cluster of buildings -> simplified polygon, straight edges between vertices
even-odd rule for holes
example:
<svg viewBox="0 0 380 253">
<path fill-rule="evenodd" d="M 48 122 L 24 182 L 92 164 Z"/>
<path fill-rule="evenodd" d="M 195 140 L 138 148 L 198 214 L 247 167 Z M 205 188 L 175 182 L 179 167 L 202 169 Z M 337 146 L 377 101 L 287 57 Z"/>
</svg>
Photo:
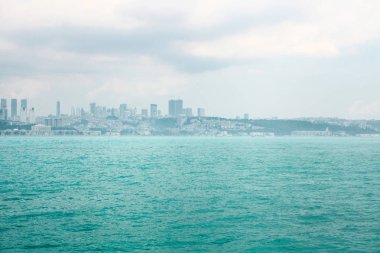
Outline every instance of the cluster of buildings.
<svg viewBox="0 0 380 253">
<path fill-rule="evenodd" d="M 248 114 L 244 114 L 242 118 L 238 117 L 232 119 L 206 116 L 204 108 L 197 108 L 195 112 L 191 107 L 185 107 L 182 99 L 170 99 L 168 103 L 167 114 L 164 115 L 157 104 L 150 104 L 149 108 L 138 110 L 134 107 L 130 107 L 125 104 L 121 104 L 117 107 L 107 107 L 90 102 L 88 109 L 78 108 L 72 108 L 70 114 L 62 113 L 60 100 L 55 103 L 55 113 L 47 116 L 36 116 L 34 108 L 29 106 L 27 99 L 8 99 L 2 98 L 0 105 L 0 135 L 91 135 L 141 135 L 145 136 L 154 135 L 239 136 L 265 137 L 270 136 L 342 136 L 380 137 L 380 121 L 355 121 L 335 119 L 312 118 L 285 120 L 275 118 L 251 120 Z"/>
<path fill-rule="evenodd" d="M 26 99 L 21 99 L 19 104 L 18 99 L 10 99 L 10 106 L 8 106 L 8 99 L 4 98 L 2 98 L 0 104 L 0 120 L 4 120 L 17 121 L 34 124 L 36 119 L 35 113 L 35 109 L 32 107 L 33 108 L 28 108 L 28 100 Z"/>
</svg>

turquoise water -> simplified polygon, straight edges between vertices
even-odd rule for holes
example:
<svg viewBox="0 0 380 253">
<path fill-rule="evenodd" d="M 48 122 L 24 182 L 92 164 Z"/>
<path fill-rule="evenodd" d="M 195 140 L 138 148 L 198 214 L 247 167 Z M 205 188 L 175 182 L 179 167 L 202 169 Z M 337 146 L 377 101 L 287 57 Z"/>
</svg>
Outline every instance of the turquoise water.
<svg viewBox="0 0 380 253">
<path fill-rule="evenodd" d="M 12 252 L 22 251 L 33 252 L 107 251 L 202 252 L 380 252 L 380 139 L 328 138 L 196 138 L 168 137 L 138 138 L 76 137 L 16 138 L 0 138 L 0 250 Z"/>
</svg>

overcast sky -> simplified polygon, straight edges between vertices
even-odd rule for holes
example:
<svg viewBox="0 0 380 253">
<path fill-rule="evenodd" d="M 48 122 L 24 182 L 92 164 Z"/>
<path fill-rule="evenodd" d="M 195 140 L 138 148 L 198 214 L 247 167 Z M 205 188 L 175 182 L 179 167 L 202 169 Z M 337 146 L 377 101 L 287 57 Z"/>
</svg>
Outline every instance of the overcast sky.
<svg viewBox="0 0 380 253">
<path fill-rule="evenodd" d="M 163 112 L 167 114 L 167 100 L 171 98 L 182 98 L 186 107 L 204 107 L 207 114 L 231 117 L 248 113 L 254 118 L 273 117 L 289 118 L 308 116 L 326 116 L 346 118 L 380 118 L 380 1 L 376 0 L 259 0 L 194 0 L 190 1 L 140 0 L 108 1 L 87 0 L 29 0 L 0 0 L 0 97 L 29 98 L 38 114 L 53 113 L 56 100 L 60 100 L 65 113 L 69 113 L 71 106 L 81 106 L 87 109 L 90 102 L 117 107 L 121 102 L 139 108 L 148 108 L 150 103 L 157 103 Z"/>
</svg>

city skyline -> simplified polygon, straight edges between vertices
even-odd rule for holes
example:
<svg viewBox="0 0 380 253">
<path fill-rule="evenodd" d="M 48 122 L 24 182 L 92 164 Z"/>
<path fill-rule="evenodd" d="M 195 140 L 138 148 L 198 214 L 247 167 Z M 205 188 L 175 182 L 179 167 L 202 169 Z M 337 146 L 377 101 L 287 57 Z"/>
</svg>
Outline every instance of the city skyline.
<svg viewBox="0 0 380 253">
<path fill-rule="evenodd" d="M 205 108 L 199 107 L 194 108 L 194 115 L 193 113 L 192 107 L 183 108 L 183 99 L 172 100 L 174 99 L 169 100 L 167 108 L 163 109 L 158 104 L 150 103 L 148 107 L 140 108 L 124 103 L 117 106 L 109 106 L 98 104 L 95 102 L 90 102 L 87 108 L 71 105 L 70 114 L 69 112 L 61 111 L 61 101 L 55 101 L 55 113 L 41 114 L 35 115 L 36 111 L 32 105 L 28 112 L 28 103 L 30 106 L 30 100 L 24 98 L 19 100 L 15 98 L 10 99 L 6 98 L 1 98 L 0 115 L 1 115 L 0 120 L 20 121 L 22 122 L 35 123 L 27 120 L 31 111 L 34 119 L 36 117 L 50 116 L 54 115 L 58 117 L 66 115 L 67 116 L 78 116 L 83 112 L 87 112 L 93 115 L 96 115 L 98 110 L 111 110 L 113 116 L 116 110 L 119 117 L 126 117 L 125 113 L 133 111 L 133 115 L 129 115 L 127 116 L 139 115 L 152 118 L 163 117 L 177 117 L 183 115 L 187 117 L 191 117 L 195 116 L 202 117 L 206 116 L 205 113 Z M 180 103 L 172 112 L 171 103 L 173 102 Z M 7 104 L 9 99 L 9 105 Z"/>
<path fill-rule="evenodd" d="M 294 0 L 285 2 L 273 1 L 217 1 L 211 0 L 188 2 L 171 1 L 142 3 L 134 1 L 93 1 L 89 4 L 75 1 L 46 1 L 33 0 L 28 2 L 20 1 L 0 1 L 0 97 L 29 98 L 41 114 L 56 113 L 53 105 L 57 100 L 62 101 L 62 111 L 70 112 L 69 102 L 84 108 L 93 101 L 110 106 L 128 103 L 140 108 L 148 107 L 150 102 L 163 106 L 169 99 L 181 97 L 193 108 L 197 105 L 205 107 L 210 115 L 232 118 L 244 112 L 262 118 L 334 117 L 356 119 L 380 119 L 380 78 L 376 67 L 380 64 L 380 17 L 377 11 L 380 7 L 379 1 L 331 1 L 327 2 Z"/>
</svg>

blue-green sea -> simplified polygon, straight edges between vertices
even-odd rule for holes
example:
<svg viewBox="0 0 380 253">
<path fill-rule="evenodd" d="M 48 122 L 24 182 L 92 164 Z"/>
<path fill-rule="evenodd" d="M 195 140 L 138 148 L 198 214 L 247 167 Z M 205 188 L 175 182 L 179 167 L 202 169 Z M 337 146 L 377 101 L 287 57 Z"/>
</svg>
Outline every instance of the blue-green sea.
<svg viewBox="0 0 380 253">
<path fill-rule="evenodd" d="M 131 252 L 149 251 L 157 252 L 380 252 L 380 139 L 346 138 L 264 138 L 137 137 L 1 137 L 0 145 L 0 252 Z"/>
</svg>

